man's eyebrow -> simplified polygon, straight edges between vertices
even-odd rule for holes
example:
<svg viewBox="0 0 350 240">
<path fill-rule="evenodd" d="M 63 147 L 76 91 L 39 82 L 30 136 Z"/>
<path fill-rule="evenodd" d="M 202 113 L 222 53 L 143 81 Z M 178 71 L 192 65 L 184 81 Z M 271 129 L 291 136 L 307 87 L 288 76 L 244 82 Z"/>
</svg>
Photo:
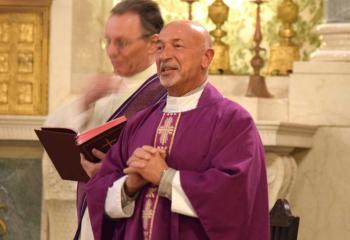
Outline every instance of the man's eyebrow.
<svg viewBox="0 0 350 240">
<path fill-rule="evenodd" d="M 172 42 L 183 42 L 183 40 L 178 38 L 174 39 L 173 38 Z"/>
<path fill-rule="evenodd" d="M 170 40 L 171 44 L 178 44 L 178 43 L 182 44 L 185 42 L 181 39 L 177 38 L 173 39 Z M 158 45 L 164 45 L 165 43 L 163 40 L 159 39 L 156 41 L 157 46 Z"/>
</svg>

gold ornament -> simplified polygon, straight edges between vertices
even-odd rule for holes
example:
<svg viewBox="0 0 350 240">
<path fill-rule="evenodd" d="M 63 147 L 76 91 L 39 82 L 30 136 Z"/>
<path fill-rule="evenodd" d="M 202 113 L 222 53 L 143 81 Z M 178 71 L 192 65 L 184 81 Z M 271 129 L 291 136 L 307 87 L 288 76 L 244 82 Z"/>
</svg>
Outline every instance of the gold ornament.
<svg viewBox="0 0 350 240">
<path fill-rule="evenodd" d="M 276 46 L 272 46 L 270 50 L 269 64 L 268 66 L 267 73 L 271 75 L 287 75 L 292 72 L 293 66 L 293 62 L 300 60 L 299 47 L 294 44 L 292 40 L 296 33 L 293 29 L 292 24 L 297 21 L 298 15 L 298 5 L 291 0 L 283 0 L 283 1 L 278 8 L 277 17 L 281 20 L 282 24 L 279 31 L 280 41 Z"/>
<path fill-rule="evenodd" d="M 220 39 L 225 36 L 227 32 L 221 29 L 222 26 L 227 20 L 229 12 L 229 7 L 221 0 L 215 0 L 215 2 L 209 6 L 208 11 L 209 18 L 213 21 L 216 26 L 215 30 L 210 31 L 211 36 L 213 36 L 214 40 L 213 47 L 215 54 L 211 64 L 209 68 L 209 74 L 232 74 L 232 71 L 230 70 L 229 51 L 229 46 Z"/>
</svg>

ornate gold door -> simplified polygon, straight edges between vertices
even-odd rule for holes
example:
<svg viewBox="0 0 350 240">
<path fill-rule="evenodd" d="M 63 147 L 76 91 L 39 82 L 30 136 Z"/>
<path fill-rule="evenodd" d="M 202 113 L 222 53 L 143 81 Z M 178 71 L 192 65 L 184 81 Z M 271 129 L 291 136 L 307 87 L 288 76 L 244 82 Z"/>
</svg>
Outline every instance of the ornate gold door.
<svg viewBox="0 0 350 240">
<path fill-rule="evenodd" d="M 0 114 L 8 114 L 43 115 L 47 113 L 48 97 L 47 91 L 48 73 L 48 8 L 40 7 L 0 7 Z"/>
</svg>

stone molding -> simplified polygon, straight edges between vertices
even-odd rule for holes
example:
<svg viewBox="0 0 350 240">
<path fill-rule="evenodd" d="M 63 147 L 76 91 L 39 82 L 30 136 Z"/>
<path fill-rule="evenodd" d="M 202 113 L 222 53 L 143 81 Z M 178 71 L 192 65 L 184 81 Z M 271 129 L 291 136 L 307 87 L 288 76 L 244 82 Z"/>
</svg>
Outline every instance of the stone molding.
<svg viewBox="0 0 350 240">
<path fill-rule="evenodd" d="M 265 148 L 265 154 L 267 169 L 267 174 L 269 197 L 269 208 L 271 209 L 278 198 L 284 198 L 288 199 L 292 191 L 296 178 L 298 170 L 296 161 L 292 155 L 293 151 L 302 149 L 306 150 L 311 148 L 313 144 L 313 137 L 318 127 L 316 126 L 283 122 L 258 121 L 257 126 Z"/>
<path fill-rule="evenodd" d="M 326 23 L 328 24 L 323 24 L 318 27 L 318 30 L 322 37 L 323 42 L 321 47 L 317 51 L 311 55 L 311 61 L 335 61 L 346 62 L 350 61 L 350 23 Z"/>
<path fill-rule="evenodd" d="M 43 150 L 33 130 L 41 127 L 46 117 L 38 116 L 14 116 L 8 115 L 6 116 L 0 116 L 0 155 L 2 158 L 17 159 L 41 159 Z"/>
<path fill-rule="evenodd" d="M 283 122 L 267 121 L 257 121 L 257 127 L 261 136 L 263 144 L 265 148 L 266 152 L 274 152 L 280 154 L 290 154 L 293 150 L 298 149 L 311 149 L 313 142 L 313 137 L 318 127 L 313 125 L 300 124 L 294 123 Z"/>
<path fill-rule="evenodd" d="M 44 116 L 23 116 L 5 115 L 0 117 L 0 140 L 25 140 L 38 141 L 38 140 L 35 134 L 34 129 L 39 128 L 44 124 L 45 118 Z"/>
</svg>

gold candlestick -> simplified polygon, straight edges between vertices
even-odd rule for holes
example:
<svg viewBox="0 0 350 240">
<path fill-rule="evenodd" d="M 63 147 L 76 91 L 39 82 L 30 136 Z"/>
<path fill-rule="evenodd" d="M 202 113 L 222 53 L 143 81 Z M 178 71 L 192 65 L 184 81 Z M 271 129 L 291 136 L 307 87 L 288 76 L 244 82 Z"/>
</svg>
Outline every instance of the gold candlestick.
<svg viewBox="0 0 350 240">
<path fill-rule="evenodd" d="M 209 68 L 209 74 L 232 74 L 232 71 L 230 70 L 229 51 L 229 46 L 221 40 L 227 33 L 227 32 L 221 29 L 222 25 L 224 24 L 228 17 L 229 11 L 229 7 L 221 0 L 216 0 L 208 7 L 208 12 L 209 18 L 213 21 L 216 26 L 215 30 L 210 31 L 211 36 L 213 36 L 214 40 L 213 46 L 215 53 L 214 57 L 211 64 Z"/>
<path fill-rule="evenodd" d="M 192 20 L 192 4 L 197 1 L 199 0 L 181 0 L 187 2 L 189 6 L 188 11 L 188 19 L 191 20 Z"/>
<path fill-rule="evenodd" d="M 278 45 L 272 47 L 270 51 L 270 55 L 268 68 L 267 72 L 271 75 L 286 75 L 292 72 L 293 64 L 294 61 L 300 60 L 299 47 L 292 42 L 292 38 L 295 36 L 295 32 L 292 27 L 292 24 L 297 21 L 298 15 L 298 5 L 291 0 L 283 0 L 283 2 L 279 5 L 277 15 L 282 23 L 281 27 L 279 31 L 280 41 Z"/>
<path fill-rule="evenodd" d="M 250 78 L 248 88 L 246 95 L 246 96 L 253 97 L 269 98 L 273 96 L 268 92 L 266 85 L 264 77 L 260 75 L 261 68 L 264 66 L 264 61 L 260 55 L 260 51 L 265 51 L 265 49 L 260 47 L 260 46 L 262 39 L 261 27 L 260 12 L 260 5 L 265 2 L 261 0 L 254 0 L 256 1 L 252 1 L 252 2 L 257 4 L 256 17 L 256 24 L 254 37 L 254 41 L 256 44 L 252 51 L 256 52 L 251 61 L 251 65 L 252 65 L 254 71 L 253 75 L 250 75 Z"/>
</svg>

